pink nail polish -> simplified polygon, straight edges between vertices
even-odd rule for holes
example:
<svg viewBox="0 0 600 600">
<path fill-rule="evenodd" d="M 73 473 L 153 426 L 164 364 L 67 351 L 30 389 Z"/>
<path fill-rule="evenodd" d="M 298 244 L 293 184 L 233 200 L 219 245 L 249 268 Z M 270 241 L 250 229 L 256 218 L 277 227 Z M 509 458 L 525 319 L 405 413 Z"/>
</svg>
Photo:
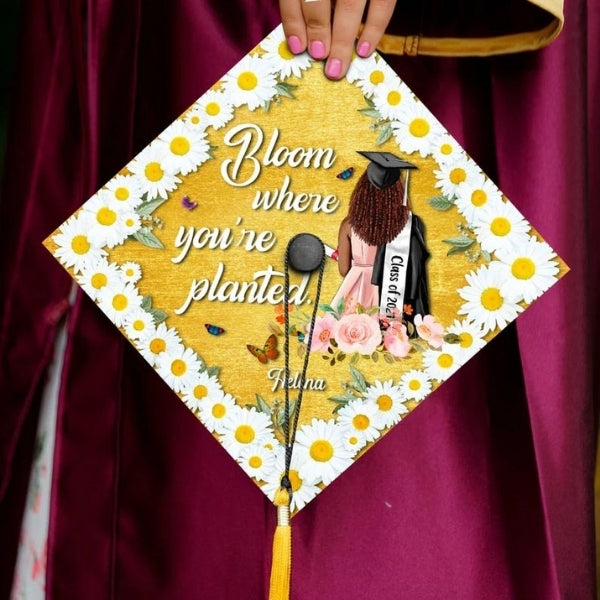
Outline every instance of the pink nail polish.
<svg viewBox="0 0 600 600">
<path fill-rule="evenodd" d="M 369 53 L 370 49 L 370 45 L 368 42 L 364 41 L 358 45 L 357 50 L 357 54 L 361 57 L 367 57 Z"/>
<path fill-rule="evenodd" d="M 315 59 L 321 59 L 325 58 L 326 54 L 325 45 L 320 41 L 314 41 L 310 43 L 309 52 L 311 56 Z"/>
<path fill-rule="evenodd" d="M 325 73 L 329 78 L 336 79 L 340 78 L 342 68 L 342 64 L 339 59 L 331 58 L 327 63 L 325 69 Z"/>
<path fill-rule="evenodd" d="M 302 51 L 302 45 L 300 39 L 296 36 L 291 35 L 287 39 L 287 43 L 290 50 L 293 54 L 300 54 Z"/>
</svg>

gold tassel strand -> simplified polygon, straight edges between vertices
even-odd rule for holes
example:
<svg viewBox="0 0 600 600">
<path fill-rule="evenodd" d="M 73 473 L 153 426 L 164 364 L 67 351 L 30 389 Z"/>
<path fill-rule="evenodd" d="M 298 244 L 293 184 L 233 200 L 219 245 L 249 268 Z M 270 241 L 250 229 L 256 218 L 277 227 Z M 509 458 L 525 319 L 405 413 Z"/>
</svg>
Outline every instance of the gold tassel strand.
<svg viewBox="0 0 600 600">
<path fill-rule="evenodd" d="M 289 600 L 290 594 L 291 562 L 291 536 L 290 513 L 290 496 L 288 490 L 282 487 L 276 494 L 274 503 L 277 507 L 277 526 L 274 533 L 272 563 L 270 581 L 270 585 L 269 600 Z"/>
</svg>

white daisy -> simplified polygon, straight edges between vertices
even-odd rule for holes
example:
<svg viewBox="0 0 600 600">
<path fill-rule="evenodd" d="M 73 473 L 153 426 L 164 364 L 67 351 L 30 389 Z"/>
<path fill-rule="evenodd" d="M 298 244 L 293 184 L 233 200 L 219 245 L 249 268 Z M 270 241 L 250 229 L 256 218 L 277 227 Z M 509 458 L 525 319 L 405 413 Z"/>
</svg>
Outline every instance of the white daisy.
<svg viewBox="0 0 600 600">
<path fill-rule="evenodd" d="M 222 397 L 222 389 L 220 384 L 216 377 L 210 375 L 205 371 L 201 371 L 195 374 L 195 379 L 182 389 L 182 400 L 192 411 L 196 411 L 209 397 Z"/>
<path fill-rule="evenodd" d="M 165 323 L 160 323 L 156 328 L 150 330 L 136 342 L 136 346 L 142 355 L 152 367 L 156 364 L 158 357 L 164 352 L 174 352 L 176 348 L 183 346 L 181 338 L 175 329 L 169 329 Z"/>
<path fill-rule="evenodd" d="M 530 226 L 518 210 L 511 203 L 504 202 L 487 207 L 479 212 L 474 223 L 474 231 L 483 250 L 494 252 L 500 249 L 517 249 L 526 245 L 529 238 L 529 232 Z"/>
<path fill-rule="evenodd" d="M 349 429 L 345 429 L 341 431 L 344 448 L 350 452 L 353 457 L 363 448 L 368 444 L 367 440 L 363 437 L 357 435 L 353 430 Z"/>
<path fill-rule="evenodd" d="M 103 287 L 98 294 L 98 305 L 114 324 L 122 327 L 126 319 L 132 311 L 141 306 L 142 298 L 135 287 L 129 283 L 122 282 L 117 284 Z"/>
<path fill-rule="evenodd" d="M 498 328 L 502 329 L 518 315 L 524 308 L 502 294 L 501 289 L 506 280 L 506 274 L 502 264 L 497 261 L 493 261 L 487 265 L 480 266 L 478 270 L 465 275 L 468 285 L 457 290 L 461 298 L 466 301 L 457 312 L 461 315 L 466 315 L 467 320 L 482 328 L 483 335 Z"/>
<path fill-rule="evenodd" d="M 147 199 L 150 200 L 159 197 L 166 199 L 168 198 L 168 193 L 176 189 L 181 180 L 176 176 L 174 171 L 166 168 L 164 163 L 166 156 L 167 149 L 164 143 L 153 142 L 139 153 L 128 165 L 128 169 L 137 176 L 144 193 L 147 193 Z"/>
<path fill-rule="evenodd" d="M 204 132 L 209 124 L 205 114 L 194 105 L 188 110 L 184 116 L 184 120 L 187 125 L 192 129 Z"/>
<path fill-rule="evenodd" d="M 303 463 L 299 473 L 300 477 L 306 477 L 310 480 L 316 478 L 327 486 L 352 463 L 352 453 L 344 447 L 340 428 L 333 420 L 325 421 L 313 418 L 311 424 L 305 424 L 297 431 L 294 449 L 294 453 L 298 454 Z"/>
<path fill-rule="evenodd" d="M 225 93 L 231 98 L 233 105 L 238 107 L 246 104 L 251 112 L 273 98 L 277 94 L 275 77 L 271 70 L 271 65 L 256 55 L 247 55 L 223 77 L 223 85 Z"/>
<path fill-rule="evenodd" d="M 455 203 L 458 211 L 463 215 L 467 222 L 472 223 L 476 221 L 483 210 L 492 206 L 497 207 L 502 201 L 502 195 L 500 191 L 493 182 L 482 173 L 458 185 Z"/>
<path fill-rule="evenodd" d="M 441 350 L 429 349 L 423 355 L 423 362 L 426 372 L 430 378 L 440 382 L 446 380 L 461 367 L 461 363 L 458 357 L 459 353 L 454 344 L 443 343 Z"/>
<path fill-rule="evenodd" d="M 233 458 L 237 459 L 242 449 L 252 444 L 258 444 L 273 443 L 274 437 L 271 427 L 271 419 L 267 414 L 257 411 L 254 407 L 248 408 L 244 408 L 237 406 L 228 412 L 228 414 L 223 423 L 220 439 L 221 443 Z"/>
<path fill-rule="evenodd" d="M 119 218 L 119 212 L 116 206 L 116 202 L 106 190 L 101 190 L 83 205 L 82 211 L 90 215 L 90 223 L 89 236 L 90 240 L 100 246 L 107 246 L 111 248 L 123 242 L 127 236 Z"/>
<path fill-rule="evenodd" d="M 137 176 L 118 174 L 109 181 L 105 186 L 106 191 L 110 194 L 111 199 L 115 200 L 117 207 L 132 209 L 139 205 L 142 201 L 143 189 Z"/>
<path fill-rule="evenodd" d="M 290 506 L 291 511 L 293 512 L 302 508 L 318 494 L 322 489 L 317 486 L 318 478 L 314 477 L 311 479 L 307 473 L 299 474 L 304 464 L 304 458 L 300 456 L 294 451 L 292 454 L 289 472 L 289 479 L 291 484 L 292 494 Z M 276 457 L 275 466 L 270 472 L 266 474 L 266 482 L 261 488 L 264 493 L 273 501 L 281 486 L 281 480 L 285 472 L 285 452 L 277 452 Z"/>
<path fill-rule="evenodd" d="M 382 118 L 392 120 L 397 119 L 401 114 L 402 107 L 408 102 L 413 102 L 413 95 L 409 88 L 397 77 L 376 87 L 373 97 L 373 102 L 375 106 Z"/>
<path fill-rule="evenodd" d="M 146 335 L 150 331 L 154 329 L 154 320 L 152 314 L 140 308 L 131 311 L 124 320 L 124 329 L 129 339 L 134 340 L 138 340 Z"/>
<path fill-rule="evenodd" d="M 94 300 L 96 300 L 101 290 L 107 286 L 114 286 L 119 284 L 123 281 L 121 273 L 118 266 L 114 263 L 109 263 L 106 259 L 102 258 L 89 267 L 84 269 L 81 274 L 77 276 L 77 281 L 84 291 Z"/>
<path fill-rule="evenodd" d="M 231 411 L 235 410 L 236 404 L 234 398 L 229 394 L 221 391 L 206 398 L 199 406 L 199 415 L 201 421 L 210 432 L 223 433 L 223 423 Z"/>
<path fill-rule="evenodd" d="M 226 125 L 234 117 L 233 107 L 227 96 L 224 92 L 215 90 L 209 90 L 194 104 L 194 112 L 189 115 L 189 120 L 193 120 L 195 114 L 197 113 L 202 122 L 213 127 L 216 131 Z"/>
<path fill-rule="evenodd" d="M 186 175 L 194 171 L 209 158 L 209 145 L 204 132 L 188 126 L 184 121 L 177 119 L 158 136 L 158 140 L 163 143 L 166 151 L 162 164 L 166 170 Z"/>
<path fill-rule="evenodd" d="M 398 77 L 388 65 L 384 61 L 379 59 L 375 53 L 368 58 L 353 61 L 352 66 L 354 69 L 350 77 L 355 77 L 355 83 L 363 92 L 365 96 L 372 96 L 380 85 L 390 82 L 397 81 Z"/>
<path fill-rule="evenodd" d="M 484 333 L 481 325 L 467 320 L 460 321 L 456 319 L 453 324 L 447 328 L 447 334 L 454 334 L 460 339 L 456 345 L 458 359 L 463 364 L 485 346 L 486 342 L 483 338 Z"/>
<path fill-rule="evenodd" d="M 465 160 L 466 156 L 465 152 L 458 143 L 449 133 L 445 132 L 437 139 L 432 149 L 432 154 L 438 165 L 443 165 L 460 161 Z"/>
<path fill-rule="evenodd" d="M 202 365 L 201 361 L 192 349 L 179 346 L 174 349 L 175 350 L 162 352 L 157 358 L 156 369 L 165 381 L 175 392 L 179 392 L 193 382 Z"/>
<path fill-rule="evenodd" d="M 398 386 L 394 385 L 392 379 L 384 382 L 377 381 L 366 390 L 365 399 L 376 404 L 378 410 L 374 417 L 374 424 L 379 429 L 384 429 L 390 427 L 395 424 L 401 419 L 401 415 L 408 413 L 407 407 L 403 404 L 404 398 L 402 392 Z"/>
<path fill-rule="evenodd" d="M 139 214 L 132 210 L 130 211 L 123 211 L 119 212 L 119 219 L 124 232 L 126 236 L 129 236 L 136 232 L 140 228 L 141 224 L 141 218 Z"/>
<path fill-rule="evenodd" d="M 337 423 L 341 427 L 345 442 L 348 442 L 348 438 L 356 437 L 360 440 L 364 440 L 365 444 L 360 444 L 352 445 L 350 439 L 350 447 L 358 449 L 363 446 L 368 442 L 372 442 L 380 436 L 380 431 L 374 426 L 374 418 L 378 411 L 378 406 L 373 402 L 366 402 L 361 399 L 357 399 L 350 402 L 338 411 Z"/>
<path fill-rule="evenodd" d="M 352 57 L 345 77 L 349 83 L 353 83 L 360 77 L 362 77 L 368 64 L 369 65 L 376 62 L 376 55 L 372 53 L 369 57 L 365 58 L 358 56 L 355 50 L 353 50 Z"/>
<path fill-rule="evenodd" d="M 399 384 L 404 397 L 408 400 L 422 401 L 431 391 L 432 386 L 427 374 L 422 371 L 412 369 L 401 376 Z"/>
<path fill-rule="evenodd" d="M 302 71 L 310 67 L 312 60 L 307 52 L 296 55 L 290 51 L 285 38 L 282 25 L 279 25 L 268 37 L 261 42 L 260 46 L 265 52 L 263 59 L 268 62 L 272 71 L 281 78 L 286 78 L 291 76 L 302 77 Z"/>
<path fill-rule="evenodd" d="M 72 267 L 75 274 L 92 267 L 107 256 L 107 252 L 89 238 L 90 221 L 90 217 L 81 211 L 77 216 L 72 216 L 65 222 L 61 225 L 57 234 L 53 236 L 53 241 L 57 244 L 58 248 L 54 251 L 54 256 L 67 268 Z"/>
<path fill-rule="evenodd" d="M 437 144 L 437 140 L 444 132 L 443 127 L 425 106 L 419 100 L 412 100 L 402 103 L 397 120 L 392 123 L 395 138 L 401 149 L 408 154 L 418 151 L 421 157 L 426 157 L 431 154 Z"/>
<path fill-rule="evenodd" d="M 465 156 L 454 162 L 440 165 L 440 169 L 434 171 L 437 181 L 434 187 L 440 188 L 444 196 L 451 199 L 457 195 L 460 185 L 473 179 L 481 174 L 481 171 L 475 162 Z"/>
<path fill-rule="evenodd" d="M 276 454 L 273 449 L 269 449 L 262 443 L 255 443 L 244 446 L 240 451 L 237 461 L 240 465 L 246 474 L 258 481 L 266 481 L 268 476 L 275 470 Z"/>
<path fill-rule="evenodd" d="M 139 281 L 142 277 L 142 273 L 141 268 L 139 264 L 134 262 L 129 261 L 120 266 L 120 268 L 122 275 L 124 281 L 131 283 L 135 283 Z"/>
<path fill-rule="evenodd" d="M 553 285 L 560 268 L 555 260 L 556 254 L 547 243 L 537 241 L 534 237 L 530 237 L 526 243 L 515 249 L 511 248 L 498 249 L 496 255 L 500 262 L 506 265 L 506 280 L 501 287 L 501 292 L 504 296 L 509 297 L 516 301 L 524 300 L 528 304 L 534 301 Z"/>
</svg>

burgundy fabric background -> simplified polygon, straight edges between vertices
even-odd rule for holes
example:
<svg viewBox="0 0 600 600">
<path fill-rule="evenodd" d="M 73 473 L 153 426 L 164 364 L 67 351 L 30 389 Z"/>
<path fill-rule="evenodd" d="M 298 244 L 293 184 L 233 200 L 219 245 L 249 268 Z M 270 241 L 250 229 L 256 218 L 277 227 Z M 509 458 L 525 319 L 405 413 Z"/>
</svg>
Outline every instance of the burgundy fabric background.
<svg viewBox="0 0 600 600">
<path fill-rule="evenodd" d="M 598 373 L 599 190 L 600 3 L 567 0 L 565 29 L 557 41 L 541 52 L 486 59 L 388 58 L 401 76 L 566 261 L 573 270 L 398 427 L 294 519 L 293 600 L 362 599 L 583 600 L 594 597 L 593 487 Z M 114 1 L 30 0 L 25 3 L 1 211 L 2 343 L 0 358 L 0 598 L 8 593 L 35 415 L 57 324 L 67 311 L 70 278 L 40 244 L 47 235 L 280 21 L 275 1 L 230 0 Z M 80 295 L 69 315 L 65 383 L 60 400 L 49 548 L 47 590 L 49 599 L 254 600 L 266 597 L 274 510 L 267 500 L 90 301 Z"/>
</svg>

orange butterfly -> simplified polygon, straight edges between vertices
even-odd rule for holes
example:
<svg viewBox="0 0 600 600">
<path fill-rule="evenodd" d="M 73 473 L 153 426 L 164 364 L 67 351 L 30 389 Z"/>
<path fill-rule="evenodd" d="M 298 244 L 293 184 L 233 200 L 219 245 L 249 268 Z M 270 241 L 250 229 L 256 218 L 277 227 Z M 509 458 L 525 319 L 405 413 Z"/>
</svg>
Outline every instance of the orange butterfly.
<svg viewBox="0 0 600 600">
<path fill-rule="evenodd" d="M 257 358 L 261 363 L 266 364 L 270 360 L 276 359 L 279 355 L 279 351 L 277 349 L 278 340 L 276 334 L 271 334 L 268 338 L 263 348 L 262 349 L 256 346 L 247 343 L 247 348 L 251 354 Z"/>
</svg>

